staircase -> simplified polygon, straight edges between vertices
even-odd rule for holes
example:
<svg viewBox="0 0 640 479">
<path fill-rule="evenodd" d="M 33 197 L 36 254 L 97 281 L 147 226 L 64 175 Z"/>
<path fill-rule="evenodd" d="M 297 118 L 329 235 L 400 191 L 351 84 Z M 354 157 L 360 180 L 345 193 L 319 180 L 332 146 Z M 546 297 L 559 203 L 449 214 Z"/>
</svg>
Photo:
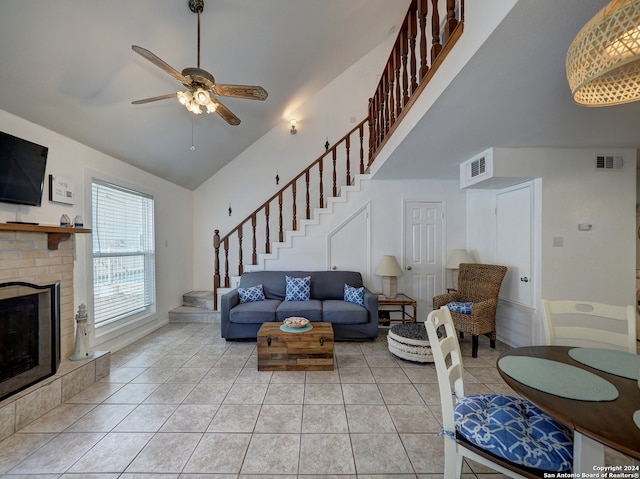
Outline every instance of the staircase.
<svg viewBox="0 0 640 479">
<path fill-rule="evenodd" d="M 217 229 L 213 237 L 214 253 L 213 293 L 193 292 L 188 294 L 211 296 L 213 303 L 212 310 L 217 310 L 221 294 L 235 287 L 240 276 L 246 271 L 265 269 L 266 264 L 279 258 L 279 252 L 284 248 L 291 248 L 295 237 L 305 236 L 309 227 L 319 224 L 322 216 L 333 212 L 335 205 L 346 202 L 349 192 L 359 191 L 363 182 L 369 178 L 368 171 L 374 160 L 460 37 L 463 30 L 464 0 L 412 0 L 376 89 L 369 101 L 368 116 L 318 158 L 223 237 Z M 170 313 L 170 317 L 188 318 L 191 313 L 195 319 L 203 308 L 186 304 Z"/>
<path fill-rule="evenodd" d="M 169 311 L 169 321 L 176 323 L 209 323 L 220 322 L 220 313 L 214 310 L 213 291 L 192 291 L 183 295 L 183 305 L 174 309 Z"/>
</svg>

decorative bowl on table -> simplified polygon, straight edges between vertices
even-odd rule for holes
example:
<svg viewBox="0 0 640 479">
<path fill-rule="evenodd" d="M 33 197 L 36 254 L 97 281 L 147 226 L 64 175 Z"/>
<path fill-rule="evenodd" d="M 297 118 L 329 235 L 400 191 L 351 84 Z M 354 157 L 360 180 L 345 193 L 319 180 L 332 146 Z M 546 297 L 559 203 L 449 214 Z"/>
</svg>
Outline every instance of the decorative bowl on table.
<svg viewBox="0 0 640 479">
<path fill-rule="evenodd" d="M 284 320 L 283 323 L 284 324 L 289 327 L 297 329 L 298 328 L 302 328 L 308 325 L 309 324 L 309 320 L 303 317 L 289 317 Z"/>
</svg>

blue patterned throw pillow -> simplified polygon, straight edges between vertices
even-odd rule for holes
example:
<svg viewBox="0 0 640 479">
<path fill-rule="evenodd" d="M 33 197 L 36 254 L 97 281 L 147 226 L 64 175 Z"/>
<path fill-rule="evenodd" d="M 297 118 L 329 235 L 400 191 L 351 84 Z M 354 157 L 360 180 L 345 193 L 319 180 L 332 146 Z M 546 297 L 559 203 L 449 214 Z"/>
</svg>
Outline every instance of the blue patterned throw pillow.
<svg viewBox="0 0 640 479">
<path fill-rule="evenodd" d="M 357 304 L 357 305 L 364 306 L 364 287 L 356 288 L 351 286 L 345 283 L 344 288 L 344 301 Z"/>
<path fill-rule="evenodd" d="M 286 276 L 286 286 L 285 301 L 306 301 L 310 299 L 310 284 L 311 280 L 310 276 L 299 278 Z"/>
<path fill-rule="evenodd" d="M 472 308 L 473 302 L 451 302 L 446 305 L 450 311 L 459 313 L 464 314 L 472 314 Z"/>
<path fill-rule="evenodd" d="M 474 395 L 458 398 L 454 412 L 454 417 L 457 431 L 470 442 L 500 457 L 521 465 L 547 471 L 566 471 L 571 467 L 573 460 L 573 447 L 572 432 L 556 421 L 527 400 L 501 395 Z"/>
<path fill-rule="evenodd" d="M 240 303 L 244 303 L 260 301 L 265 301 L 265 298 L 262 283 L 252 287 L 242 288 L 237 288 L 240 299 Z"/>
</svg>

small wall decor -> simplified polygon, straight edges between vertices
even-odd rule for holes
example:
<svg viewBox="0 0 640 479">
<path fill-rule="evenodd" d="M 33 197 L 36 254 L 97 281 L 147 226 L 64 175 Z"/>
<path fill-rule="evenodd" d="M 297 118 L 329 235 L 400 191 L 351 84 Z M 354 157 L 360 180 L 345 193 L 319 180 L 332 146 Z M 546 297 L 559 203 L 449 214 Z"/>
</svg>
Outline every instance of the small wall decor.
<svg viewBox="0 0 640 479">
<path fill-rule="evenodd" d="M 323 146 L 325 146 L 325 150 L 328 151 L 330 144 L 328 140 L 328 136 L 326 139 L 325 145 Z"/>
<path fill-rule="evenodd" d="M 49 201 L 67 204 L 75 204 L 75 184 L 70 180 L 61 176 L 49 175 Z"/>
<path fill-rule="evenodd" d="M 229 203 L 228 211 L 228 215 L 231 216 L 232 214 L 232 212 L 231 203 Z"/>
<path fill-rule="evenodd" d="M 278 170 L 277 170 L 275 178 L 276 184 L 277 185 L 279 185 L 279 179 L 280 179 L 279 177 Z"/>
</svg>

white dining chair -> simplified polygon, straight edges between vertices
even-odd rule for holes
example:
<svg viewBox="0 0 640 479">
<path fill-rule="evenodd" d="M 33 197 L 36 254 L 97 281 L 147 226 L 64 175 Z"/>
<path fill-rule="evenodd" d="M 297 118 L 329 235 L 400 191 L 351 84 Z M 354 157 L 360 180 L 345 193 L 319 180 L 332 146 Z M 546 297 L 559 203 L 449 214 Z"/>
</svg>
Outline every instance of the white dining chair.
<svg viewBox="0 0 640 479">
<path fill-rule="evenodd" d="M 583 301 L 555 300 L 542 300 L 543 312 L 543 327 L 545 338 L 545 344 L 582 347 L 596 347 L 621 350 L 636 354 L 637 350 L 636 339 L 636 314 L 633 306 L 618 306 L 602 303 Z"/>
<path fill-rule="evenodd" d="M 468 458 L 512 478 L 529 478 L 544 477 L 544 469 L 555 472 L 568 470 L 572 463 L 572 433 L 528 401 L 518 398 L 495 394 L 465 396 L 464 390 L 462 357 L 456 331 L 449 309 L 445 305 L 429 314 L 425 324 L 436 368 L 440 393 L 442 416 L 445 456 L 444 479 L 459 479 L 462 471 L 463 458 Z M 553 467 L 537 468 L 551 463 Z"/>
</svg>

